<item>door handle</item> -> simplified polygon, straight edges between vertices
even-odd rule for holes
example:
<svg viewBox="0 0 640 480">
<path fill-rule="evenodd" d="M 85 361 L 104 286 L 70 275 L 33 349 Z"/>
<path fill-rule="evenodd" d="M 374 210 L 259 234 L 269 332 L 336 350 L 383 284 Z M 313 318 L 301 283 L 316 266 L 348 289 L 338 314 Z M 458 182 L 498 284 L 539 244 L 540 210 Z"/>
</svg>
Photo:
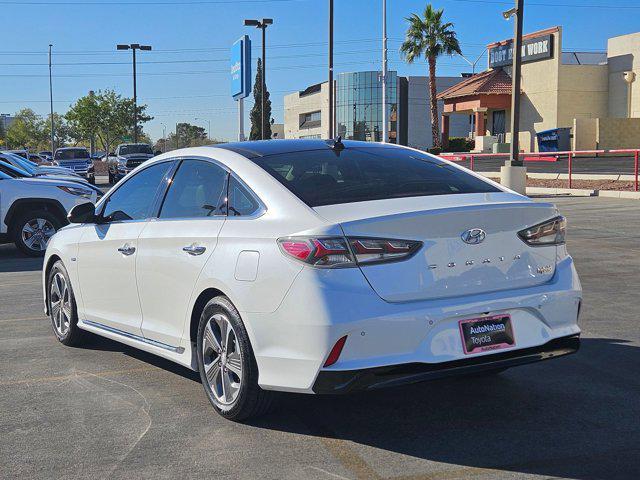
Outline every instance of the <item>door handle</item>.
<svg viewBox="0 0 640 480">
<path fill-rule="evenodd" d="M 206 247 L 202 246 L 190 245 L 182 248 L 182 250 L 190 255 L 195 256 L 203 254 L 206 250 Z"/>
<path fill-rule="evenodd" d="M 127 244 L 126 244 L 119 248 L 118 247 L 118 252 L 119 252 L 126 256 L 132 255 L 136 250 L 136 248 Z"/>
</svg>

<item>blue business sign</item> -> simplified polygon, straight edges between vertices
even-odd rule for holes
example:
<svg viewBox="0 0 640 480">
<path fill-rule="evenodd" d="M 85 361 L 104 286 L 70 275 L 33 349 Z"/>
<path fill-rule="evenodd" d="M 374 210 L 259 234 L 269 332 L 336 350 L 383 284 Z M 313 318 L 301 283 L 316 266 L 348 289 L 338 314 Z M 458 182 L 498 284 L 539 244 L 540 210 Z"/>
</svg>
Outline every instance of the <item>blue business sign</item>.
<svg viewBox="0 0 640 480">
<path fill-rule="evenodd" d="M 230 68 L 231 78 L 231 93 L 234 99 L 244 98 L 250 95 L 251 85 L 251 44 L 249 36 L 245 35 L 234 43 L 231 50 L 231 64 Z"/>
</svg>

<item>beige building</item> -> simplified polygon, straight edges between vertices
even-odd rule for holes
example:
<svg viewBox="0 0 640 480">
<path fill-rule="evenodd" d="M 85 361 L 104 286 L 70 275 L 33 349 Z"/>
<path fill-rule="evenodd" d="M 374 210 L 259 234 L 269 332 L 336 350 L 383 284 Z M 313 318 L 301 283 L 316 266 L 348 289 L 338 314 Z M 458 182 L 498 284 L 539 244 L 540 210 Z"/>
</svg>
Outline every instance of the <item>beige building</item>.
<svg viewBox="0 0 640 480">
<path fill-rule="evenodd" d="M 284 99 L 284 138 L 329 138 L 329 97 L 328 82 L 324 82 L 317 84 L 311 85 L 304 90 L 286 95 Z"/>
<path fill-rule="evenodd" d="M 621 148 L 640 147 L 640 97 L 640 32 L 609 39 L 607 52 L 565 52 L 562 48 L 562 27 L 546 29 L 523 36 L 520 132 L 520 145 L 525 152 L 538 151 L 536 132 L 565 127 L 572 130 L 572 148 Z M 469 78 L 439 94 L 438 98 L 444 101 L 444 113 L 442 120 L 443 137 L 448 137 L 450 118 L 458 114 L 473 115 L 477 151 L 490 151 L 494 143 L 510 142 L 510 125 L 512 41 L 506 40 L 488 45 L 488 70 Z M 619 135 L 612 135 L 612 131 L 618 131 Z"/>
</svg>

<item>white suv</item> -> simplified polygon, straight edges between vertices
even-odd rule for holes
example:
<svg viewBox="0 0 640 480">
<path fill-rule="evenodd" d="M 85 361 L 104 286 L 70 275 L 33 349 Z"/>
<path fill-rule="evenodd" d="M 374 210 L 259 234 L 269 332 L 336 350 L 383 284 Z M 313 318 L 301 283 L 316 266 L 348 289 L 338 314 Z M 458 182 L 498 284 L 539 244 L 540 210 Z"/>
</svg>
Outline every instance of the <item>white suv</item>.
<svg viewBox="0 0 640 480">
<path fill-rule="evenodd" d="M 73 181 L 43 177 L 25 177 L 2 163 L 0 167 L 0 243 L 14 243 L 24 253 L 30 256 L 43 256 L 49 240 L 58 229 L 67 224 L 67 212 L 76 205 L 87 202 L 95 202 L 98 196 L 97 190 Z"/>
</svg>

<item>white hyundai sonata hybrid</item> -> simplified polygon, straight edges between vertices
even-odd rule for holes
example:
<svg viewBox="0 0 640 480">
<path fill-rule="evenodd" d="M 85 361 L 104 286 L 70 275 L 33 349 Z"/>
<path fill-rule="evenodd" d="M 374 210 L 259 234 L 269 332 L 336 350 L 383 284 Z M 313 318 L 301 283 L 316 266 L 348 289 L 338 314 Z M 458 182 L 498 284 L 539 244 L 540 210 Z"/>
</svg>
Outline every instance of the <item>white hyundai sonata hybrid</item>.
<svg viewBox="0 0 640 480">
<path fill-rule="evenodd" d="M 60 230 L 48 243 L 43 274 L 45 310 L 51 317 L 55 335 L 65 345 L 79 344 L 85 330 L 160 356 L 199 371 L 206 394 L 217 411 L 226 418 L 240 420 L 265 412 L 275 391 L 327 394 L 388 387 L 446 376 L 495 373 L 514 366 L 574 353 L 580 346 L 578 321 L 582 292 L 574 264 L 565 247 L 565 220 L 551 204 L 534 202 L 455 164 L 413 149 L 391 145 L 337 140 L 247 142 L 178 150 L 161 155 L 133 170 L 96 204 L 76 205 L 69 215 L 70 225 Z"/>
</svg>

